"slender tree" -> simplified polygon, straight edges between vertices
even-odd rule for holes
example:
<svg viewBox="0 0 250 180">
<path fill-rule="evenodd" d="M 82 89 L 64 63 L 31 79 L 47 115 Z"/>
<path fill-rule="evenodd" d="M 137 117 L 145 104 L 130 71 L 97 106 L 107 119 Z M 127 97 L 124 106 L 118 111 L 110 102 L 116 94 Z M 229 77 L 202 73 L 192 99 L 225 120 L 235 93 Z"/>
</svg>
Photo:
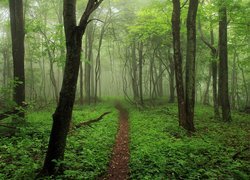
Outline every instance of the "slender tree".
<svg viewBox="0 0 250 180">
<path fill-rule="evenodd" d="M 23 5 L 23 1 L 21 0 L 9 0 L 10 18 L 11 27 L 12 45 L 13 64 L 14 68 L 13 67 L 14 80 L 18 82 L 14 86 L 13 94 L 13 98 L 17 105 L 18 106 L 22 106 L 24 101 L 25 101 L 25 83 L 24 62 L 24 55 L 25 51 L 24 46 L 24 24 Z M 17 112 L 18 116 L 22 118 L 24 117 L 24 112 Z"/>
<path fill-rule="evenodd" d="M 143 95 L 143 79 L 142 75 L 143 71 L 143 46 L 144 48 L 143 42 L 139 42 L 138 44 L 139 60 L 139 87 L 140 103 L 143 107 L 144 104 Z"/>
<path fill-rule="evenodd" d="M 76 19 L 76 0 L 64 0 L 63 5 L 63 11 L 64 25 L 66 41 L 66 62 L 64 72 L 63 82 L 60 94 L 59 102 L 55 111 L 53 115 L 53 123 L 47 152 L 43 168 L 40 175 L 51 175 L 59 173 L 62 167 L 56 168 L 56 161 L 64 160 L 64 153 L 66 144 L 66 140 L 71 120 L 73 107 L 75 99 L 77 81 L 78 77 L 80 63 L 80 59 L 82 46 L 82 38 L 87 26 L 89 17 L 94 10 L 100 5 L 103 0 L 96 1 L 88 0 L 87 5 L 84 12 L 81 17 L 79 24 L 77 24 Z"/>
<path fill-rule="evenodd" d="M 212 76 L 213 84 L 212 82 L 213 90 L 213 101 L 214 113 L 214 117 L 217 119 L 219 116 L 218 97 L 217 83 L 218 73 L 218 61 L 217 63 L 218 55 L 218 51 L 216 47 L 214 45 L 214 32 L 212 26 L 212 24 L 210 24 L 210 42 L 207 40 L 206 39 L 204 35 L 202 30 L 200 18 L 198 24 L 202 42 L 208 47 L 210 48 L 211 52 L 211 56 L 212 60 L 211 65 L 212 72 Z"/>
<path fill-rule="evenodd" d="M 172 28 L 173 38 L 174 57 L 175 69 L 176 81 L 176 85 L 178 100 L 179 120 L 179 124 L 183 127 L 190 132 L 194 132 L 195 130 L 193 120 L 194 114 L 195 92 L 195 67 L 196 45 L 196 17 L 198 6 L 198 0 L 190 0 L 187 19 L 187 44 L 186 67 L 186 90 L 184 95 L 183 77 L 182 70 L 182 57 L 180 45 L 180 17 L 181 13 L 180 2 L 179 0 L 173 0 Z"/>
<path fill-rule="evenodd" d="M 184 126 L 186 119 L 185 103 L 184 92 L 183 80 L 182 67 L 182 58 L 180 42 L 180 16 L 181 12 L 180 5 L 180 1 L 178 0 L 172 0 L 173 4 L 172 23 L 173 42 L 174 56 L 175 71 L 176 85 L 177 95 L 178 103 L 179 121 L 179 125 Z"/>
<path fill-rule="evenodd" d="M 190 131 L 195 131 L 193 120 L 194 116 L 195 93 L 195 69 L 196 49 L 196 18 L 198 6 L 198 0 L 190 0 L 189 2 L 189 6 L 187 20 L 187 43 L 186 64 L 186 113 L 186 122 L 185 127 Z"/>
<path fill-rule="evenodd" d="M 231 121 L 231 116 L 229 99 L 228 84 L 228 59 L 227 40 L 227 11 L 226 2 L 222 0 L 220 0 L 219 3 L 219 88 L 220 102 L 222 109 L 222 119 L 225 121 Z"/>
</svg>

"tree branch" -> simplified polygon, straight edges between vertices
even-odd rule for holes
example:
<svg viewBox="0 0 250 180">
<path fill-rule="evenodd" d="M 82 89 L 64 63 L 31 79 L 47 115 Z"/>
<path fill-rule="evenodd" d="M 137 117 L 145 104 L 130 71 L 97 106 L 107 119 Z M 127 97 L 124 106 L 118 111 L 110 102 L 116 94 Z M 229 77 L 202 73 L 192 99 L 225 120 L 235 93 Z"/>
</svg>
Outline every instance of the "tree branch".
<svg viewBox="0 0 250 180">
<path fill-rule="evenodd" d="M 78 26 L 79 26 L 82 31 L 84 31 L 88 23 L 88 19 L 91 13 L 98 8 L 98 7 L 102 2 L 104 0 L 89 0 L 84 12 L 81 18 Z"/>
<path fill-rule="evenodd" d="M 217 52 L 217 49 L 211 44 L 207 41 L 203 33 L 201 26 L 200 17 L 198 20 L 198 29 L 200 33 L 201 37 L 201 39 L 205 45 L 209 47 L 213 52 Z"/>
<path fill-rule="evenodd" d="M 96 20 L 94 21 L 98 21 L 104 23 L 105 23 L 105 22 L 99 19 L 95 18 L 88 20 L 87 23 L 88 24 L 93 21 Z"/>
<path fill-rule="evenodd" d="M 181 9 L 187 4 L 188 0 L 186 0 L 180 8 Z"/>
<path fill-rule="evenodd" d="M 75 128 L 79 128 L 84 126 L 88 126 L 93 123 L 97 122 L 103 119 L 104 116 L 111 113 L 112 112 L 106 112 L 102 114 L 102 115 L 95 119 L 89 120 L 85 122 L 80 123 L 75 126 Z"/>
</svg>

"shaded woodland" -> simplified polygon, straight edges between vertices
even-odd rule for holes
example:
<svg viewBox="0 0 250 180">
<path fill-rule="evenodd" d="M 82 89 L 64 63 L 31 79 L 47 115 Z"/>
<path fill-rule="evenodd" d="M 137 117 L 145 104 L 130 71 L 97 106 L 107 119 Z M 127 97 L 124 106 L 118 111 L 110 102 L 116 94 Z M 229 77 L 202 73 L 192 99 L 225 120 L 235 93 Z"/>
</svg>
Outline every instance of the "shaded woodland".
<svg viewBox="0 0 250 180">
<path fill-rule="evenodd" d="M 0 179 L 166 179 L 249 179 L 250 175 L 250 35 L 250 3 L 246 0 L 133 0 L 49 0 L 0 0 L 0 7 L 0 133 Z"/>
</svg>

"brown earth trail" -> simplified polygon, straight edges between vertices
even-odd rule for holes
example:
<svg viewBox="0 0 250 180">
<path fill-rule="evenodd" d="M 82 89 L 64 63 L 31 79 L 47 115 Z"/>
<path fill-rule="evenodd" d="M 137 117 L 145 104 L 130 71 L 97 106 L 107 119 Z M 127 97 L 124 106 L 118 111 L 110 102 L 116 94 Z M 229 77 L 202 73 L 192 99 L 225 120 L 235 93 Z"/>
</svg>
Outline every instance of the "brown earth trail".
<svg viewBox="0 0 250 180">
<path fill-rule="evenodd" d="M 105 178 L 103 179 L 114 180 L 125 180 L 129 178 L 129 156 L 130 158 L 129 149 L 129 128 L 128 115 L 128 111 L 121 106 L 122 105 L 118 103 L 117 102 L 116 107 L 119 112 L 119 128 L 116 137 L 115 145 L 114 145 L 111 159 L 109 165 L 107 174 Z"/>
</svg>

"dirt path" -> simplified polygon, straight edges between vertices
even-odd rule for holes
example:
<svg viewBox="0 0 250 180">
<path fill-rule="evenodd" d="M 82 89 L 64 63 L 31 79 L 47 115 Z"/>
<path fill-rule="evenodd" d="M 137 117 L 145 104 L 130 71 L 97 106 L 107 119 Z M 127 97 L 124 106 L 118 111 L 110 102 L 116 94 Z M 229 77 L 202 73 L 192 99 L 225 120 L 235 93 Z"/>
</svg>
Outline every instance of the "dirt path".
<svg viewBox="0 0 250 180">
<path fill-rule="evenodd" d="M 129 175 L 129 129 L 128 118 L 128 114 L 127 110 L 122 107 L 121 104 L 118 103 L 116 106 L 119 112 L 119 127 L 118 132 L 116 136 L 116 139 L 115 144 L 113 148 L 112 157 L 110 161 L 108 170 L 107 175 L 104 179 L 115 180 L 124 180 L 128 179 Z"/>
</svg>

